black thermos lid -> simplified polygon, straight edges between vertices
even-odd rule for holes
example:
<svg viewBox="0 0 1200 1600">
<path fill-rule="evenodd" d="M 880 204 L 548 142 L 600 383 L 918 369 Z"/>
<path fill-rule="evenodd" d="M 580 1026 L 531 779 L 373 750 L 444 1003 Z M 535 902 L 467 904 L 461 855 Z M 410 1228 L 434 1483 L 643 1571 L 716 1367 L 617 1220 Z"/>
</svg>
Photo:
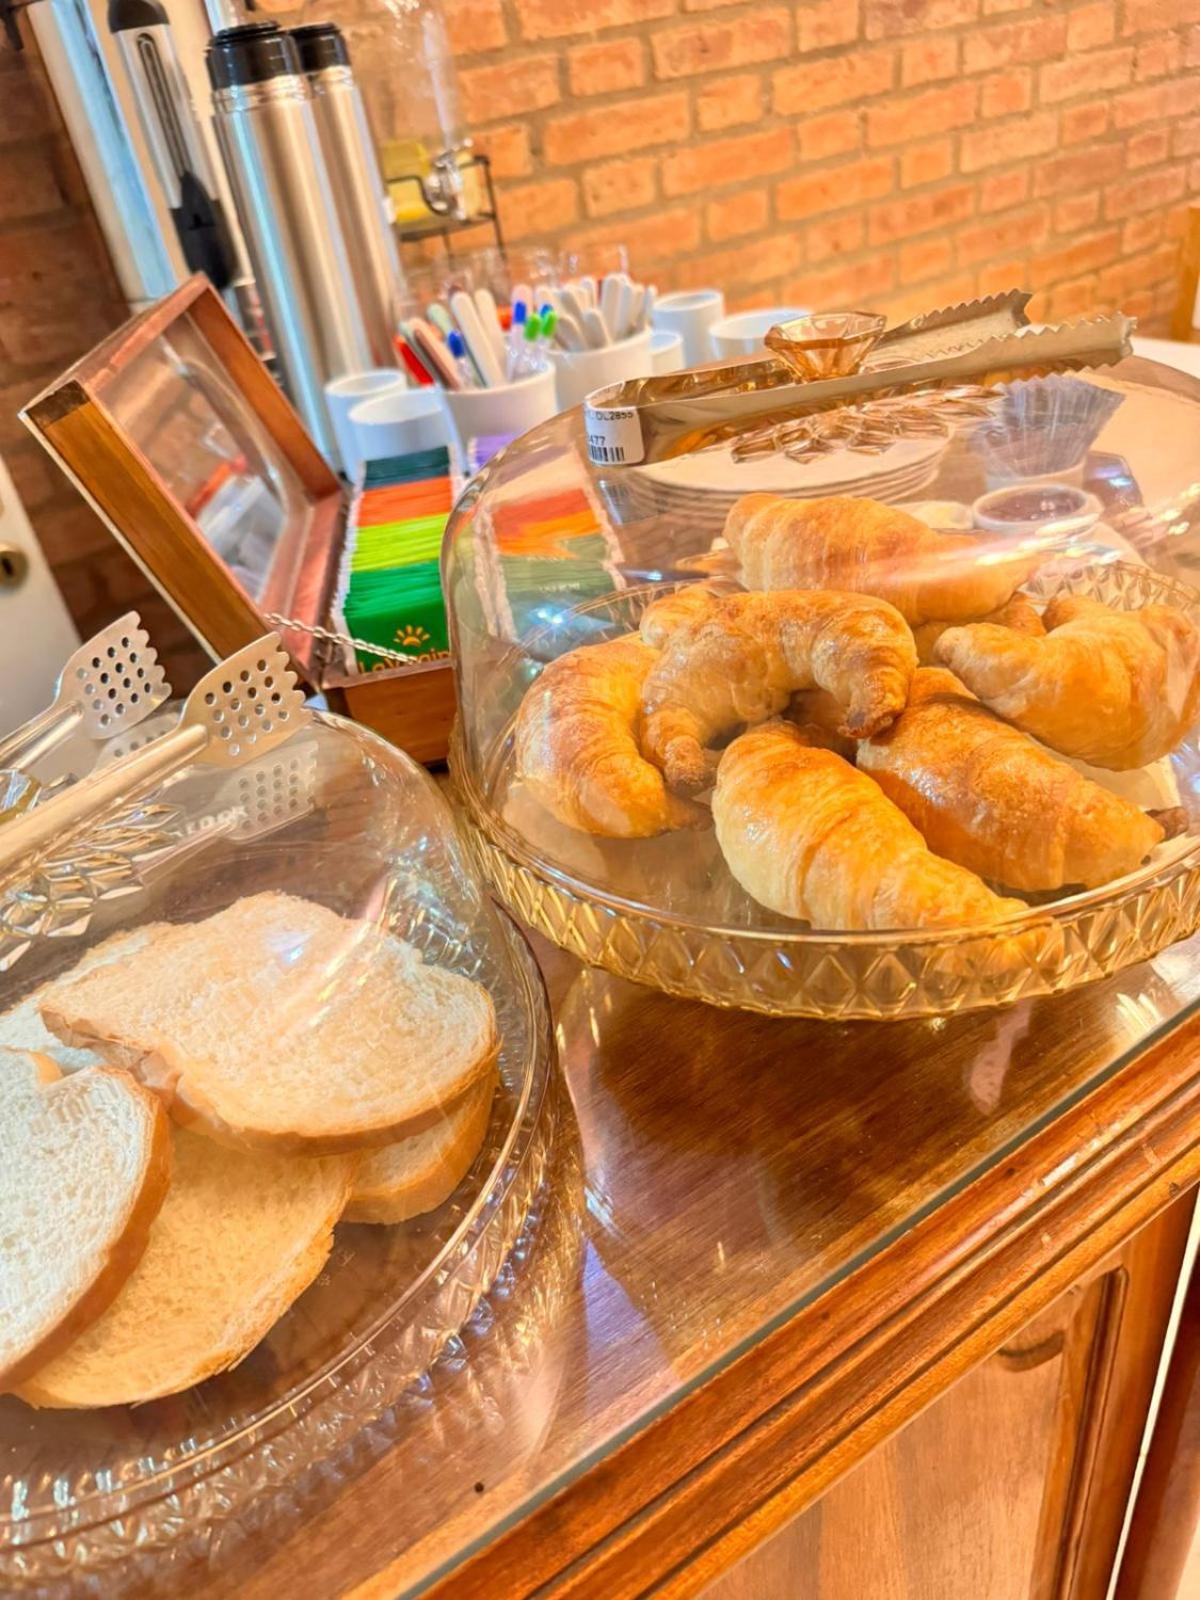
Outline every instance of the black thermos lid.
<svg viewBox="0 0 1200 1600">
<path fill-rule="evenodd" d="M 298 74 L 301 70 L 296 46 L 290 35 L 274 22 L 255 22 L 222 30 L 213 37 L 207 49 L 206 60 L 210 81 L 215 89 L 263 82 L 273 77 Z"/>
<path fill-rule="evenodd" d="M 296 27 L 291 30 L 291 34 L 297 45 L 303 70 L 307 73 L 314 73 L 333 66 L 348 66 L 350 59 L 344 36 L 339 28 L 331 22 L 317 22 Z"/>
</svg>

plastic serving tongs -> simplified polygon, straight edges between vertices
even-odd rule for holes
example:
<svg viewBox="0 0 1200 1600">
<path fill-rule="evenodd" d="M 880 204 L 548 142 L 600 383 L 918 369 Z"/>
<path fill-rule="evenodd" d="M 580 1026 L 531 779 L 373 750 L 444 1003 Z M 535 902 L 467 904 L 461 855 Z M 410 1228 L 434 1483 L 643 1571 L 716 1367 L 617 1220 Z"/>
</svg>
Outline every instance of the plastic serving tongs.
<svg viewBox="0 0 1200 1600">
<path fill-rule="evenodd" d="M 57 682 L 54 699 L 50 706 L 0 741 L 0 769 L 31 765 L 79 729 L 91 740 L 106 740 L 151 714 L 172 692 L 137 613 L 131 611 L 106 627 L 81 646 L 67 660 Z"/>
<path fill-rule="evenodd" d="M 0 880 L 11 876 L 15 869 L 29 867 L 50 850 L 61 858 L 66 841 L 103 817 L 115 806 L 132 802 L 180 767 L 193 763 L 232 768 L 259 758 L 307 725 L 310 717 L 277 635 L 272 633 L 234 653 L 202 678 L 189 695 L 174 730 L 107 767 L 97 771 L 5 825 L 0 832 Z"/>
</svg>

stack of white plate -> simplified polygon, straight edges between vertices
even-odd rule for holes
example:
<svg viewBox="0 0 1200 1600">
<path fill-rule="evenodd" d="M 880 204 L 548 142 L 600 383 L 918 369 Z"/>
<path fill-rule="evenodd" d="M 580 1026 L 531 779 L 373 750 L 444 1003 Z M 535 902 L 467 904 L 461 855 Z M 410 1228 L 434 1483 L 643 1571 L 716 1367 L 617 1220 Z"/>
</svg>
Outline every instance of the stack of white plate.
<svg viewBox="0 0 1200 1600">
<path fill-rule="evenodd" d="M 934 480 L 948 439 L 901 439 L 877 456 L 841 450 L 807 461 L 794 461 L 780 454 L 737 463 L 730 448 L 705 451 L 634 469 L 622 476 L 621 482 L 638 508 L 648 514 L 683 511 L 709 518 L 723 515 L 738 498 L 749 492 L 769 492 L 800 498 L 852 494 L 892 502 L 915 497 Z"/>
</svg>

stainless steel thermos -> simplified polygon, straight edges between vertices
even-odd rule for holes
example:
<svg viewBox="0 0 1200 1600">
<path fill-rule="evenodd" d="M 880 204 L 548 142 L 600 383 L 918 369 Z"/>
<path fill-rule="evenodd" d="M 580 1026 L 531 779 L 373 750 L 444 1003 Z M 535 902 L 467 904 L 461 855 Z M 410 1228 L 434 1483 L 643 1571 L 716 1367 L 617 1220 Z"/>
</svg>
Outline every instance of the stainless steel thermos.
<svg viewBox="0 0 1200 1600">
<path fill-rule="evenodd" d="M 214 121 L 284 382 L 318 446 L 337 459 L 322 387 L 331 379 L 378 365 L 368 338 L 348 249 L 318 133 L 310 91 L 293 38 L 273 22 L 260 22 L 222 30 L 211 39 L 206 60 L 213 91 Z"/>
<path fill-rule="evenodd" d="M 395 335 L 402 306 L 403 278 L 383 180 L 343 34 L 332 22 L 305 24 L 291 30 L 310 88 L 315 119 L 337 206 L 374 367 L 396 366 Z"/>
</svg>

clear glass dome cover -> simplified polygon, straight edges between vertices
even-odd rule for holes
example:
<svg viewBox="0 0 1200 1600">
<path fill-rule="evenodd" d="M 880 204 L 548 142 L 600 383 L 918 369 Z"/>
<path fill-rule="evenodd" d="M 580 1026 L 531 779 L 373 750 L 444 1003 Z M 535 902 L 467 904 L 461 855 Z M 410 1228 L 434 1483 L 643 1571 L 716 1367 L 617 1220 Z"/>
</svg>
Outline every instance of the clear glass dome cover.
<svg viewBox="0 0 1200 1600">
<path fill-rule="evenodd" d="M 482 987 L 494 1011 L 500 1051 L 482 1141 L 448 1194 L 422 1198 L 405 1221 L 337 1222 L 331 1252 L 310 1285 L 238 1364 L 194 1386 L 140 1404 L 66 1410 L 35 1409 L 15 1395 L 0 1396 L 0 1437 L 4 1457 L 0 1555 L 3 1592 L 71 1593 L 82 1573 L 97 1573 L 106 1595 L 137 1588 L 140 1558 L 187 1540 L 221 1540 L 248 1531 L 319 1462 L 333 1472 L 363 1434 L 426 1369 L 471 1314 L 521 1234 L 543 1176 L 554 1120 L 548 1092 L 553 1048 L 543 984 L 529 947 L 491 900 L 460 842 L 449 808 L 428 774 L 374 734 L 319 712 L 286 743 L 233 772 L 191 766 L 0 897 L 0 989 L 4 1043 L 61 1051 L 26 1003 L 120 936 L 132 938 L 135 962 L 176 928 L 266 905 L 275 907 L 261 942 L 311 993 L 295 1010 L 299 1037 L 344 1003 L 343 1029 L 384 943 L 406 940 L 421 962 Z M 98 745 L 77 738 L 46 758 L 35 777 L 45 790 L 125 753 L 129 743 Z M 166 706 L 126 737 L 142 744 L 173 726 L 178 711 Z M 396 1065 L 418 1085 L 433 1076 L 433 1064 L 407 1059 Z M 250 940 L 242 953 L 252 971 L 264 953 Z M 179 1182 L 179 1133 L 173 1123 L 174 1183 Z M 341 1062 L 336 1048 L 327 1061 L 332 1088 Z M 270 1028 L 286 1039 L 291 1026 L 277 1017 Z"/>
<path fill-rule="evenodd" d="M 823 437 L 740 460 L 729 444 L 637 468 L 590 465 L 579 411 L 559 416 L 505 450 L 469 487 L 451 522 L 443 567 L 458 669 L 459 715 L 452 765 L 480 855 L 503 901 L 542 932 L 596 964 L 677 993 L 765 1011 L 847 1017 L 943 1012 L 1059 990 L 1111 971 L 1193 931 L 1200 902 L 1196 744 L 1191 734 L 1200 599 L 1192 585 L 1200 554 L 1200 383 L 1155 363 L 1131 357 L 1115 367 L 1033 379 L 907 408 L 899 418 L 835 412 L 822 420 Z M 744 728 L 773 715 L 798 716 L 791 692 L 829 686 L 809 656 L 770 664 L 731 654 L 737 685 L 721 688 L 678 636 L 647 635 L 683 674 L 667 682 L 648 665 L 631 700 L 619 673 L 596 688 L 668 796 L 651 821 L 585 816 L 562 790 L 616 756 L 580 742 L 557 694 L 531 689 L 550 665 L 582 647 L 637 634 L 647 608 L 668 593 L 704 583 L 754 616 L 777 615 L 778 590 L 839 588 L 892 601 L 906 615 L 922 671 L 968 665 L 938 638 L 952 624 L 993 630 L 966 642 L 995 654 L 1017 628 L 999 609 L 1016 593 L 1041 650 L 1071 594 L 1125 614 L 1164 604 L 1181 618 L 1185 672 L 1170 671 L 1162 695 L 1177 725 L 1153 760 L 1121 758 L 1117 772 L 1086 762 L 1080 775 L 1114 793 L 1134 834 L 1123 861 L 1025 868 L 1010 844 L 1000 872 L 973 870 L 1006 903 L 1003 913 L 928 916 L 856 910 L 815 922 L 747 890 L 754 872 L 732 868 L 701 781 L 680 788 L 647 741 L 646 716 L 664 702 L 695 717 L 702 696 L 707 780 Z M 752 573 L 728 538 L 743 496 L 760 492 L 790 503 L 781 533 Z M 1001 700 L 970 667 L 970 689 L 1002 719 Z M 872 758 L 842 741 L 841 755 L 863 770 Z M 1063 699 L 1064 685 L 1046 668 L 1045 695 Z M 854 526 L 863 516 L 879 525 L 864 545 Z M 558 763 L 558 793 L 537 764 Z M 833 528 L 812 518 L 834 501 Z M 842 885 L 863 899 L 845 862 Z M 1095 716 L 1110 715 L 1097 686 Z"/>
</svg>

